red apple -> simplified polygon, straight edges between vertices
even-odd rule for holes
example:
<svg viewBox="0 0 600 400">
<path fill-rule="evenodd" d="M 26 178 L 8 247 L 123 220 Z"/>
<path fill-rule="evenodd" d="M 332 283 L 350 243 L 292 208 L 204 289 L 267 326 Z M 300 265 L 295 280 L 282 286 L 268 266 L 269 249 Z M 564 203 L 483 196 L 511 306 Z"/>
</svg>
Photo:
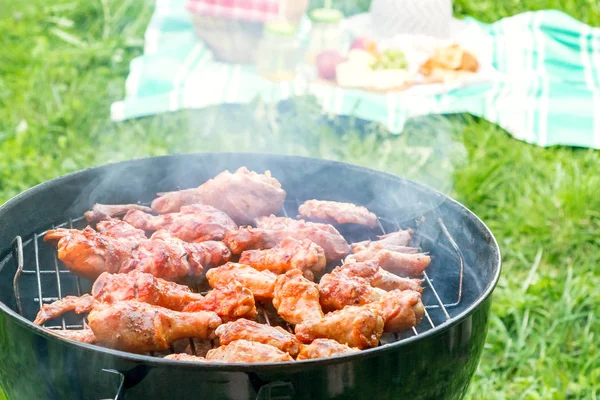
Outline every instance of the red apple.
<svg viewBox="0 0 600 400">
<path fill-rule="evenodd" d="M 318 72 L 320 78 L 328 80 L 336 80 L 336 68 L 338 65 L 346 60 L 339 51 L 335 50 L 327 50 L 317 55 L 316 60 L 316 64 Z"/>
</svg>

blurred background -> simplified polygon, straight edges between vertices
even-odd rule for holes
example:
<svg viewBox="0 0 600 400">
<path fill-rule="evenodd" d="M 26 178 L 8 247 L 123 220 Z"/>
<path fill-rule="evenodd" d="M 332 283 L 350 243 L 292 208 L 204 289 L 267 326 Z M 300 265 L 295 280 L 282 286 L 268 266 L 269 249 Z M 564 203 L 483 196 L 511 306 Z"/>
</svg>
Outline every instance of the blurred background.
<svg viewBox="0 0 600 400">
<path fill-rule="evenodd" d="M 600 397 L 600 350 L 598 344 L 600 291 L 600 273 L 597 267 L 600 256 L 600 155 L 597 150 L 564 146 L 540 147 L 516 140 L 499 126 L 468 114 L 432 115 L 409 119 L 401 132 L 391 132 L 381 123 L 323 112 L 313 95 L 305 95 L 274 104 L 257 97 L 247 104 L 212 105 L 202 109 L 187 110 L 116 122 L 111 119 L 111 104 L 123 98 L 131 60 L 143 53 L 145 32 L 155 8 L 155 2 L 146 0 L 31 0 L 26 2 L 0 1 L 0 203 L 41 182 L 83 168 L 135 158 L 186 152 L 243 151 L 291 154 L 339 160 L 378 169 L 422 182 L 455 197 L 482 218 L 498 238 L 503 257 L 503 274 L 494 296 L 493 317 L 481 364 L 470 390 L 471 399 L 590 399 Z M 452 9 L 456 18 L 470 17 L 489 23 L 527 11 L 557 8 L 589 26 L 600 26 L 600 12 L 598 0 L 454 0 Z M 329 4 L 348 16 L 369 10 L 369 0 L 339 0 Z M 323 2 L 311 1 L 311 9 L 325 6 Z"/>
</svg>

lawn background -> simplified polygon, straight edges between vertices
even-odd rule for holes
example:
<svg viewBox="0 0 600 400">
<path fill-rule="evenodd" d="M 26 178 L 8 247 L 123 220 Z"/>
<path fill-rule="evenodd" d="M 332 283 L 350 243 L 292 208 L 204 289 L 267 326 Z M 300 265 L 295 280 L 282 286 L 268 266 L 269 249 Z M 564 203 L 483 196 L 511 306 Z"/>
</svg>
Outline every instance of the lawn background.
<svg viewBox="0 0 600 400">
<path fill-rule="evenodd" d="M 118 123 L 109 121 L 109 105 L 123 96 L 129 61 L 142 52 L 143 34 L 154 6 L 151 0 L 0 0 L 0 203 L 42 181 L 86 167 L 133 158 L 182 152 L 213 151 L 260 151 L 307 155 L 346 161 L 413 178 L 437 188 L 460 200 L 480 216 L 497 236 L 503 255 L 503 274 L 494 295 L 493 316 L 482 361 L 470 389 L 470 399 L 594 399 L 600 397 L 600 353 L 598 344 L 600 291 L 600 275 L 595 267 L 600 259 L 600 157 L 597 151 L 559 147 L 546 150 L 516 141 L 497 126 L 467 115 L 423 118 L 410 122 L 402 136 L 391 136 L 379 126 L 329 117 L 326 125 L 310 98 L 295 102 L 278 113 L 258 100 L 249 106 L 229 109 L 212 108 Z M 469 15 L 490 22 L 525 10 L 558 8 L 591 25 L 600 25 L 598 0 L 463 0 L 454 2 L 457 15 Z M 356 10 L 355 2 L 339 1 L 343 8 Z M 369 1 L 358 1 L 363 8 Z"/>
</svg>

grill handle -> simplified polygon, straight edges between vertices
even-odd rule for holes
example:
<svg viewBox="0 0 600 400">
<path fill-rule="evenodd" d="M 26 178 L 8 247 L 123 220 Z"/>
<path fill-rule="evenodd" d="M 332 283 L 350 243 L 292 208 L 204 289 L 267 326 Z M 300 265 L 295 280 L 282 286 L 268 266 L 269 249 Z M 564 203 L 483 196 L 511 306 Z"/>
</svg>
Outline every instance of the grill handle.
<svg viewBox="0 0 600 400">
<path fill-rule="evenodd" d="M 261 386 L 257 394 L 256 400 L 292 400 L 294 396 L 294 388 L 291 382 L 281 381 L 275 381 Z"/>
<path fill-rule="evenodd" d="M 102 369 L 103 372 L 106 372 L 114 374 L 119 375 L 119 385 L 117 389 L 117 391 L 114 397 L 115 398 L 107 399 L 102 399 L 105 400 L 125 400 L 125 384 L 124 386 L 125 380 L 125 376 L 122 372 L 112 369 Z"/>
</svg>

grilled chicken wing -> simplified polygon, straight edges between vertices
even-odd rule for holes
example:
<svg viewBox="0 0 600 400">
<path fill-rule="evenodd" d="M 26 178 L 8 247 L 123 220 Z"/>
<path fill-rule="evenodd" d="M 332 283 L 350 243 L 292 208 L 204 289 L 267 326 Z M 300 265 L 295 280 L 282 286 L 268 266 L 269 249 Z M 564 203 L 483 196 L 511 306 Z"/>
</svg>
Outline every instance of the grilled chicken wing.
<svg viewBox="0 0 600 400">
<path fill-rule="evenodd" d="M 256 220 L 258 228 L 245 227 L 229 233 L 225 236 L 224 240 L 234 254 L 241 254 L 244 250 L 261 249 L 269 249 L 277 246 L 281 241 L 287 237 L 291 237 L 297 240 L 309 240 L 320 246 L 324 250 L 327 261 L 333 261 L 341 259 L 349 253 L 350 247 L 342 235 L 334 228 L 330 225 L 299 221 L 281 217 L 267 217 Z"/>
<path fill-rule="evenodd" d="M 286 274 L 278 276 L 275 285 L 274 290 L 273 305 L 281 317 L 289 323 L 295 325 L 305 321 L 319 319 L 323 317 L 323 313 L 319 301 L 319 289 L 316 283 L 310 281 L 303 277 L 302 270 L 289 270 Z"/>
<path fill-rule="evenodd" d="M 190 362 L 206 362 L 206 359 L 203 357 L 196 356 L 185 353 L 180 353 L 176 354 L 171 354 L 164 357 L 163 358 L 163 359 L 170 360 L 185 361 Z"/>
<path fill-rule="evenodd" d="M 349 306 L 341 310 L 329 313 L 319 320 L 312 320 L 303 322 L 295 327 L 295 332 L 298 339 L 304 343 L 310 343 L 314 340 L 320 338 L 325 338 L 332 339 L 349 346 L 364 349 L 377 346 L 380 338 L 383 332 L 385 322 L 382 316 L 377 312 L 365 307 Z"/>
<path fill-rule="evenodd" d="M 213 206 L 228 214 L 236 223 L 251 223 L 256 217 L 276 213 L 281 207 L 285 199 L 285 191 L 281 188 L 281 184 L 266 171 L 263 175 L 250 170 L 242 166 L 234 173 L 226 171 L 209 180 L 195 189 L 190 189 L 183 191 L 164 193 L 152 202 L 152 208 L 155 212 L 164 213 L 179 211 L 181 207 L 187 204 L 199 203 Z"/>
<path fill-rule="evenodd" d="M 360 262 L 371 261 L 375 262 L 382 268 L 397 275 L 404 276 L 409 276 L 417 277 L 422 275 L 424 270 L 428 267 L 431 261 L 431 256 L 421 253 L 411 254 L 394 251 L 385 248 L 380 245 L 372 245 L 345 258 L 345 263 L 350 264 L 356 262 Z"/>
<path fill-rule="evenodd" d="M 385 292 L 384 290 L 372 287 L 366 279 L 356 276 L 350 276 L 340 273 L 331 273 L 323 276 L 319 284 L 320 302 L 322 308 L 329 311 L 342 309 L 346 306 L 358 306 L 377 301 Z"/>
<path fill-rule="evenodd" d="M 110 305 L 106 304 L 100 304 L 91 311 L 88 317 L 89 325 L 99 342 L 116 349 L 138 353 L 167 350 L 175 340 L 192 337 L 207 339 L 214 337 L 214 329 L 221 324 L 221 320 L 216 313 L 203 311 L 191 312 L 179 312 L 135 301 L 122 301 Z"/>
<path fill-rule="evenodd" d="M 135 227 L 147 231 L 166 230 L 171 235 L 187 242 L 200 242 L 210 240 L 221 240 L 227 232 L 237 229 L 237 226 L 231 218 L 223 212 L 211 206 L 196 204 L 181 207 L 181 212 L 165 214 L 156 216 L 137 210 L 133 210 L 129 212 L 124 216 L 123 220 Z"/>
<path fill-rule="evenodd" d="M 207 361 L 214 361 L 228 363 L 251 363 L 274 362 L 279 362 L 294 361 L 294 359 L 287 353 L 280 350 L 275 347 L 266 344 L 244 340 L 236 340 L 227 345 L 208 351 L 206 358 Z"/>
<path fill-rule="evenodd" d="M 372 244 L 378 244 L 386 248 L 392 248 L 392 250 L 398 251 L 398 247 L 402 248 L 411 249 L 415 249 L 407 247 L 412 240 L 413 234 L 412 228 L 407 230 L 402 230 L 394 232 L 382 236 L 378 236 L 379 240 L 375 241 L 367 241 L 359 242 L 351 244 L 352 249 L 359 246 L 363 247 L 367 247 Z M 409 253 L 413 250 L 408 250 Z"/>
<path fill-rule="evenodd" d="M 60 228 L 48 231 L 44 237 L 44 241 L 49 242 L 58 241 L 58 257 L 65 265 L 69 269 L 76 274 L 89 279 L 94 279 L 104 272 L 117 273 L 123 265 L 129 261 L 131 255 L 131 251 L 127 245 L 116 239 L 101 234 L 89 227 L 82 230 Z"/>
<path fill-rule="evenodd" d="M 92 295 L 86 294 L 80 297 L 68 296 L 64 298 L 43 306 L 33 323 L 40 325 L 49 320 L 57 317 L 68 311 L 73 311 L 79 314 L 90 312 L 98 302 L 111 304 L 119 301 L 134 300 L 171 309 L 180 312 L 188 303 L 204 300 L 200 294 L 192 293 L 188 287 L 157 278 L 150 274 L 134 270 L 126 274 L 115 274 L 103 273 L 96 280 L 92 288 Z"/>
<path fill-rule="evenodd" d="M 284 352 L 286 352 L 295 357 L 300 350 L 301 344 L 297 338 L 292 334 L 280 327 L 274 327 L 245 319 L 239 319 L 238 321 L 227 323 L 218 327 L 215 333 L 218 337 L 221 345 L 226 345 L 237 340 L 246 340 L 266 344 L 275 347 Z"/>
<path fill-rule="evenodd" d="M 205 268 L 210 268 L 228 261 L 231 255 L 230 251 L 222 242 L 210 241 L 199 243 L 187 243 L 172 237 L 167 233 L 159 231 L 149 240 L 141 242 L 132 255 L 131 259 L 123 265 L 121 272 L 127 272 L 137 270 L 168 280 L 176 281 L 188 277 L 196 277 L 201 276 Z"/>
<path fill-rule="evenodd" d="M 299 360 L 315 359 L 320 358 L 331 357 L 336 355 L 349 354 L 358 352 L 359 350 L 337 342 L 337 341 L 329 339 L 316 339 L 308 345 L 303 345 L 301 350 L 296 359 Z"/>
<path fill-rule="evenodd" d="M 365 306 L 382 315 L 385 321 L 384 331 L 389 332 L 401 332 L 409 329 L 419 323 L 423 317 L 425 308 L 421 300 L 421 293 L 410 290 L 400 291 L 399 289 L 383 294 L 379 300 Z"/>
<path fill-rule="evenodd" d="M 341 266 L 334 269 L 331 273 L 342 273 L 348 276 L 357 276 L 366 279 L 371 286 L 388 291 L 397 289 L 406 290 L 422 291 L 421 280 L 400 277 L 389 272 L 383 269 L 375 262 L 353 262 L 355 263 L 344 264 Z"/>
<path fill-rule="evenodd" d="M 112 218 L 101 221 L 96 224 L 96 230 L 100 233 L 115 239 L 119 239 L 119 242 L 126 245 L 129 249 L 133 250 L 138 246 L 140 242 L 147 239 L 144 231 L 136 228 L 124 221 Z"/>
<path fill-rule="evenodd" d="M 258 270 L 268 270 L 277 274 L 282 274 L 290 270 L 295 269 L 301 270 L 308 279 L 314 280 L 314 272 L 319 272 L 325 268 L 326 260 L 324 250 L 316 244 L 308 240 L 297 240 L 287 236 L 279 245 L 273 248 L 264 250 L 253 250 L 243 251 L 238 262 L 249 265 Z"/>
<path fill-rule="evenodd" d="M 152 212 L 151 208 L 135 204 L 115 205 L 95 204 L 91 210 L 84 213 L 85 218 L 89 222 L 95 222 L 104 220 L 109 219 L 116 216 L 120 216 L 125 214 L 131 210 L 139 210 L 145 212 Z"/>
<path fill-rule="evenodd" d="M 64 338 L 84 343 L 91 344 L 96 343 L 97 340 L 92 330 L 88 328 L 87 329 L 77 330 L 51 330 L 51 332 L 56 334 Z"/>
<path fill-rule="evenodd" d="M 217 313 L 223 321 L 230 321 L 242 318 L 254 318 L 257 314 L 253 293 L 237 281 L 232 281 L 226 285 L 218 287 L 208 292 L 202 299 L 189 304 L 182 310 L 186 312 L 202 311 L 211 311 Z"/>
<path fill-rule="evenodd" d="M 300 217 L 308 219 L 313 219 L 342 224 L 352 223 L 366 226 L 374 229 L 377 225 L 377 216 L 364 207 L 349 203 L 332 201 L 314 200 L 307 200 L 299 207 L 298 211 Z"/>
<path fill-rule="evenodd" d="M 247 265 L 230 262 L 222 266 L 210 270 L 205 274 L 211 288 L 218 288 L 224 286 L 233 281 L 236 280 L 252 292 L 256 301 L 269 301 L 273 298 L 273 294 L 275 282 L 277 276 L 269 271 L 259 271 Z"/>
</svg>

